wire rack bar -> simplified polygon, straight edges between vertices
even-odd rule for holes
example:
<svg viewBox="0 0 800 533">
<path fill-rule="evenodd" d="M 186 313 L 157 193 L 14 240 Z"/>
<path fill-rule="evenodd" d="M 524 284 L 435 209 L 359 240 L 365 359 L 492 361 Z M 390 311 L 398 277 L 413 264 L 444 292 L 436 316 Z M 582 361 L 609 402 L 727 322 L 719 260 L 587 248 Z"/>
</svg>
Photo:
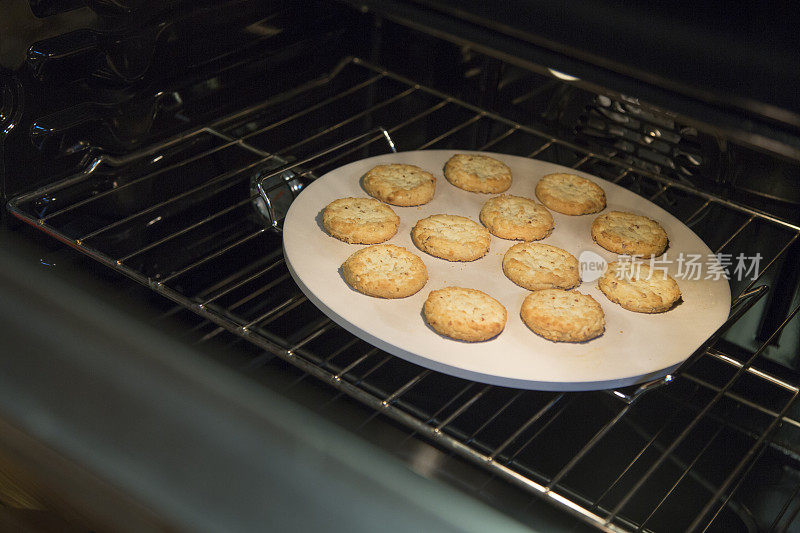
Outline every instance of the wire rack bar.
<svg viewBox="0 0 800 533">
<path fill-rule="evenodd" d="M 746 301 L 750 301 L 750 299 L 765 291 L 765 285 L 763 285 L 758 287 L 744 291 L 737 296 L 733 301 L 731 307 L 732 309 L 736 309 L 740 304 Z"/>
<path fill-rule="evenodd" d="M 440 431 L 454 421 L 477 401 L 494 387 L 490 385 L 485 386 L 471 397 L 438 425 L 436 426 L 436 430 Z"/>
<path fill-rule="evenodd" d="M 774 519 L 768 529 L 768 531 L 774 531 L 778 530 L 778 525 L 781 521 L 783 517 L 789 509 L 792 503 L 795 499 L 800 493 L 800 483 L 794 490 L 786 501 L 781 508 L 779 512 Z M 787 529 L 792 520 L 791 515 L 789 521 L 784 525 L 783 530 Z"/>
<path fill-rule="evenodd" d="M 343 353 L 357 344 L 360 340 L 354 337 L 337 349 L 333 351 L 322 360 L 321 366 L 324 366 L 330 370 L 330 362 Z"/>
<path fill-rule="evenodd" d="M 626 404 L 614 417 L 597 432 L 592 437 L 583 447 L 551 480 L 547 487 L 549 491 L 558 484 L 585 456 L 603 437 L 607 435 L 612 428 L 626 415 L 631 408 L 633 404 Z"/>
<path fill-rule="evenodd" d="M 417 84 L 405 77 L 378 67 L 358 58 L 353 58 L 354 63 L 361 65 L 369 69 L 406 84 L 418 86 L 421 90 L 454 103 L 502 123 L 506 124 L 510 127 L 517 126 L 520 130 L 542 138 L 549 139 L 554 143 L 576 152 L 586 154 L 587 150 L 582 147 L 560 139 L 554 139 L 542 131 L 527 125 L 520 124 L 495 113 L 480 108 L 467 102 L 454 98 L 434 89 Z M 643 169 L 636 169 L 637 173 L 655 181 L 692 194 L 735 210 L 751 214 L 773 223 L 800 232 L 800 225 L 782 219 L 765 212 L 698 189 L 692 186 L 676 182 Z M 617 167 L 628 168 L 629 166 L 609 157 L 595 154 L 594 158 Z"/>
<path fill-rule="evenodd" d="M 557 141 L 554 139 L 550 139 L 535 150 L 529 153 L 526 157 L 533 158 L 540 154 L 546 150 Z"/>
<path fill-rule="evenodd" d="M 571 168 L 576 169 L 580 168 L 581 166 L 591 159 L 595 157 L 595 155 L 591 153 L 588 153 L 582 158 L 577 162 L 571 166 Z"/>
<path fill-rule="evenodd" d="M 565 412 L 569 404 L 574 400 L 570 397 L 560 402 L 560 403 L 553 414 L 524 442 L 506 459 L 505 463 L 508 465 L 514 464 L 514 466 L 524 471 L 527 470 L 524 466 L 515 461 L 518 456 L 533 442 L 553 423 Z M 539 478 L 545 478 L 542 476 L 531 472 L 531 475 L 538 475 Z M 548 492 L 552 490 L 552 489 L 545 487 Z"/>
<path fill-rule="evenodd" d="M 688 435 L 694 428 L 735 383 L 738 379 L 755 360 L 766 348 L 769 344 L 795 316 L 800 309 L 799 305 L 792 312 L 748 360 L 727 382 L 684 429 L 681 433 L 666 449 L 658 459 L 649 467 L 644 475 L 640 477 L 629 492 L 619 502 L 607 519 L 609 524 L 663 462 Z"/>
<path fill-rule="evenodd" d="M 654 432 L 644 445 L 617 476 L 592 503 L 590 509 L 597 510 L 601 501 L 610 493 L 634 466 L 640 459 L 658 440 L 666 429 L 677 417 L 680 411 L 676 409 L 665 421 L 656 432 Z"/>
<path fill-rule="evenodd" d="M 392 404 L 417 384 L 432 373 L 432 370 L 425 369 L 392 393 L 383 400 L 383 404 L 386 405 Z"/>
<path fill-rule="evenodd" d="M 734 491 L 728 492 L 726 497 L 725 495 L 727 490 L 738 477 L 741 472 L 745 469 L 744 477 L 755 464 L 754 458 L 758 450 L 762 449 L 763 445 L 776 429 L 788 411 L 795 403 L 798 397 L 798 392 L 795 392 L 787 402 L 778 415 L 774 417 L 767 429 L 763 431 L 758 439 L 745 454 L 725 479 L 713 496 L 703 508 L 689 527 L 689 530 L 693 530 L 699 526 L 720 500 L 719 508 L 722 508 L 733 495 Z M 795 315 L 800 306 L 791 315 Z"/>
<path fill-rule="evenodd" d="M 301 293 L 296 293 L 266 313 L 262 314 L 256 319 L 242 326 L 243 331 L 248 331 L 257 326 L 262 327 L 272 322 L 298 306 L 307 301 L 307 297 Z"/>
<path fill-rule="evenodd" d="M 768 373 L 762 371 L 751 366 L 746 371 L 781 388 L 791 392 L 798 392 L 798 386 L 791 384 Z M 720 360 L 732 366 L 741 367 L 744 365 L 737 360 L 721 352 L 714 350 L 708 350 L 706 353 L 711 356 Z"/>
<path fill-rule="evenodd" d="M 318 329 L 290 347 L 288 351 L 294 352 L 306 345 L 308 343 L 334 328 L 335 324 L 329 318 L 325 318 L 322 325 Z"/>
<path fill-rule="evenodd" d="M 633 170 L 629 168 L 622 171 L 619 175 L 612 179 L 612 182 L 616 184 L 629 174 Z"/>
<path fill-rule="evenodd" d="M 429 417 L 426 420 L 426 424 L 430 424 L 438 420 L 439 420 L 440 415 L 448 409 L 460 398 L 466 394 L 472 388 L 477 384 L 473 383 L 466 383 L 462 388 L 438 409 Z"/>
<path fill-rule="evenodd" d="M 685 223 L 686 225 L 690 225 L 696 221 L 700 217 L 701 213 L 709 207 L 711 200 L 706 199 L 704 203 L 697 208 L 697 210 L 693 212 L 690 216 L 686 218 Z"/>
<path fill-rule="evenodd" d="M 785 522 L 780 531 L 784 531 L 788 530 L 798 515 L 800 511 L 800 504 L 797 504 L 794 509 Z"/>
<path fill-rule="evenodd" d="M 237 184 L 230 178 L 235 178 L 243 173 L 255 168 L 272 159 L 272 156 L 268 156 L 242 167 L 223 173 L 208 180 L 202 184 L 175 195 L 163 201 L 145 208 L 130 215 L 83 235 L 77 239 L 79 245 L 87 241 L 131 221 L 140 216 L 154 212 L 184 198 L 191 196 L 191 195 L 215 186 L 217 191 L 223 191 L 228 187 Z M 100 195 L 96 195 L 91 198 L 95 198 Z M 226 185 L 221 184 L 228 181 Z"/>
<path fill-rule="evenodd" d="M 223 290 L 214 294 L 213 296 L 207 297 L 198 304 L 202 307 L 212 303 L 218 299 L 243 286 L 247 284 L 277 267 L 284 264 L 285 260 L 282 254 L 277 259 L 255 273 L 227 287 Z"/>
<path fill-rule="evenodd" d="M 518 391 L 497 410 L 492 413 L 465 441 L 466 444 L 473 442 L 478 435 L 498 418 L 522 396 L 523 391 Z"/>
<path fill-rule="evenodd" d="M 727 331 L 768 292 L 768 287 L 764 284 L 751 291 L 748 291 L 734 301 L 731 312 L 725 323 L 713 333 L 709 339 L 705 342 L 676 369 L 670 376 L 682 374 L 693 366 L 697 360 L 705 354 L 707 350 L 721 335 Z"/>
<path fill-rule="evenodd" d="M 168 242 L 173 239 L 200 227 L 222 216 L 248 204 L 252 201 L 249 197 L 218 211 L 199 221 L 167 235 L 118 259 L 120 263 L 126 262 L 134 257 Z"/>
<path fill-rule="evenodd" d="M 162 284 L 167 283 L 181 275 L 186 273 L 201 265 L 206 263 L 223 255 L 229 251 L 263 234 L 266 230 L 266 228 L 262 228 L 257 230 L 214 252 L 190 264 L 163 278 L 158 283 Z"/>
<path fill-rule="evenodd" d="M 257 129 L 240 137 L 245 140 L 258 136 L 271 130 L 296 120 L 312 112 L 323 108 L 344 98 L 385 78 L 383 74 L 378 74 L 366 80 L 341 91 L 334 95 L 314 104 L 310 105 L 295 113 L 271 123 L 267 126 Z M 223 125 L 224 121 L 217 123 Z"/>
<path fill-rule="evenodd" d="M 230 315 L 234 315 L 232 312 L 238 309 L 248 302 L 268 292 L 273 288 L 278 285 L 290 279 L 290 273 L 285 273 L 272 281 L 251 292 L 229 306 L 227 310 Z M 209 340 L 220 333 L 225 328 L 219 328 L 209 333 L 201 339 L 201 343 Z M 196 306 L 200 309 L 206 310 L 206 308 L 203 304 L 199 304 Z M 237 320 L 237 322 L 241 322 L 241 324 L 245 324 L 245 320 Z"/>
<path fill-rule="evenodd" d="M 202 298 L 207 298 L 238 280 L 250 274 L 256 269 L 263 268 L 263 265 L 267 265 L 278 260 L 283 261 L 283 255 L 282 250 L 278 249 L 268 251 L 256 261 L 244 266 L 236 271 L 232 272 L 218 280 L 214 280 L 205 286 L 198 292 L 194 296 L 198 302 L 202 302 Z"/>
<path fill-rule="evenodd" d="M 341 128 L 382 108 L 407 96 L 416 91 L 415 87 L 409 89 L 390 97 L 335 124 L 326 128 L 319 132 L 305 137 L 300 141 L 289 146 L 280 149 L 277 153 L 291 153 L 306 144 L 314 140 L 329 134 Z"/>
<path fill-rule="evenodd" d="M 670 186 L 666 184 L 660 186 L 659 190 L 654 194 L 649 197 L 648 200 L 652 202 L 660 196 L 666 191 L 667 191 Z"/>
<path fill-rule="evenodd" d="M 642 531 L 650 520 L 673 493 L 678 486 L 692 470 L 698 461 L 710 447 L 725 427 L 723 424 L 720 424 L 717 429 L 711 437 L 682 472 L 678 478 L 647 516 L 641 523 L 637 531 Z"/>
<path fill-rule="evenodd" d="M 725 242 L 718 247 L 715 251 L 715 253 L 719 253 L 734 239 L 755 219 L 755 215 L 751 215 L 740 227 L 727 238 Z"/>
<path fill-rule="evenodd" d="M 388 362 L 394 357 L 386 353 L 382 359 L 363 374 L 355 381 L 355 384 L 358 385 L 362 383 L 368 377 Z"/>
<path fill-rule="evenodd" d="M 723 394 L 728 398 L 771 417 L 775 417 L 779 416 L 779 413 L 773 410 L 758 404 L 735 393 L 728 391 Z M 684 378 L 715 392 L 719 392 L 722 388 L 694 376 L 689 373 L 685 373 Z M 790 417 L 783 417 L 783 421 L 800 428 L 800 421 L 794 419 Z"/>
<path fill-rule="evenodd" d="M 682 460 L 677 454 L 670 454 L 667 459 L 682 473 L 686 472 L 686 477 L 690 478 L 706 490 L 712 495 L 716 489 L 716 486 L 693 469 L 689 469 L 689 465 Z M 731 502 L 730 507 L 735 510 L 738 515 L 743 518 L 747 524 L 745 528 L 749 530 L 756 529 L 748 526 L 753 522 L 751 513 L 744 507 Z M 651 432 L 641 427 L 629 417 L 626 421 L 628 426 L 642 438 L 649 438 Z M 638 529 L 638 524 L 622 517 L 618 517 L 619 523 L 624 523 L 632 530 Z M 731 427 L 724 419 L 715 416 L 710 418 L 717 428 L 720 425 Z M 661 453 L 666 449 L 665 445 L 656 440 L 653 443 L 653 448 Z M 678 402 L 682 409 L 696 407 L 685 402 Z M 691 394 L 695 394 L 699 389 L 696 385 Z"/>
<path fill-rule="evenodd" d="M 217 146 L 189 157 L 173 165 L 169 165 L 154 172 L 127 182 L 113 188 L 98 192 L 82 200 L 77 201 L 62 208 L 47 214 L 39 219 L 39 223 L 43 223 L 59 215 L 63 214 L 101 199 L 137 184 L 161 175 L 178 167 L 201 159 L 207 157 L 237 144 L 234 140 Z M 83 173 L 79 175 L 81 179 L 76 182 L 84 181 L 98 166 L 91 166 Z M 19 201 L 24 201 L 29 195 L 20 196 Z M 58 189 L 64 188 L 64 184 L 59 184 Z M 70 185 L 74 183 L 70 179 Z"/>
<path fill-rule="evenodd" d="M 425 149 L 456 133 L 461 130 L 483 118 L 483 115 L 479 113 L 467 120 L 456 126 L 452 128 L 446 132 L 418 146 L 416 149 L 421 150 Z"/>
<path fill-rule="evenodd" d="M 781 249 L 767 264 L 759 273 L 757 277 L 751 281 L 743 291 L 744 292 L 749 291 L 763 276 L 773 265 L 778 259 L 782 257 L 789 248 L 800 236 L 800 232 L 798 232 L 793 234 L 785 245 Z"/>
<path fill-rule="evenodd" d="M 745 470 L 744 475 L 739 478 L 732 486 L 732 488 L 729 494 L 718 508 L 706 525 L 702 530 L 703 532 L 707 531 L 722 509 L 727 505 L 731 498 L 736 492 L 750 470 L 758 461 L 766 449 L 766 447 L 762 447 L 758 453 L 753 458 L 752 464 Z"/>
<path fill-rule="evenodd" d="M 259 149 L 247 143 L 241 138 L 235 138 L 207 127 L 203 131 L 227 141 L 235 144 L 241 148 L 251 152 L 261 157 L 270 157 L 272 154 Z"/>
<path fill-rule="evenodd" d="M 492 139 L 485 144 L 478 148 L 478 151 L 485 151 L 493 146 L 499 142 L 507 138 L 519 129 L 516 127 L 511 127 L 504 132 L 500 135 Z"/>
<path fill-rule="evenodd" d="M 503 443 L 493 450 L 488 458 L 493 459 L 503 452 L 502 451 L 519 437 L 529 427 L 536 422 L 556 405 L 559 401 L 563 399 L 564 394 L 558 394 L 552 398 L 540 409 L 507 438 Z"/>
<path fill-rule="evenodd" d="M 359 365 L 366 360 L 379 352 L 378 348 L 372 348 L 365 353 L 360 357 L 342 369 L 337 374 L 333 376 L 336 381 L 341 380 L 342 376 L 350 372 L 354 368 Z"/>
<path fill-rule="evenodd" d="M 381 140 L 383 137 L 379 135 L 375 135 L 370 139 L 359 144 L 348 150 L 343 152 L 308 170 L 300 175 L 313 177 L 313 173 L 324 167 L 333 163 L 365 147 L 374 142 Z M 441 101 L 410 118 L 394 126 L 387 129 L 390 134 L 408 126 L 421 120 L 449 104 L 449 101 Z"/>
</svg>

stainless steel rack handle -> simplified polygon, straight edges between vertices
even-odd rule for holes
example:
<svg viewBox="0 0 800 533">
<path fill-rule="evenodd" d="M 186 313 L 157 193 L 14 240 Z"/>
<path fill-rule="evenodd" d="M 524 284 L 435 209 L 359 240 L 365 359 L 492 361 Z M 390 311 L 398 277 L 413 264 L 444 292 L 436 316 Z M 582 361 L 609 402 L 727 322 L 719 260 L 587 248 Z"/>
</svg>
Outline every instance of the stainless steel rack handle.
<svg viewBox="0 0 800 533">
<path fill-rule="evenodd" d="M 742 294 L 733 301 L 731 313 L 726 321 L 696 351 L 673 371 L 662 377 L 637 385 L 631 392 L 631 388 L 623 389 L 615 389 L 610 392 L 628 404 L 634 403 L 639 397 L 648 392 L 671 382 L 688 368 L 711 347 L 718 338 L 768 292 L 768 285 L 762 285 Z"/>
<path fill-rule="evenodd" d="M 292 171 L 300 166 L 348 146 L 366 138 L 380 133 L 385 139 L 392 153 L 396 153 L 397 149 L 395 144 L 388 131 L 382 125 L 378 127 L 334 145 L 296 163 L 289 163 L 270 173 L 257 179 L 256 186 L 260 196 L 266 206 L 271 227 L 279 230 L 277 213 L 268 193 L 276 188 L 277 185 L 267 188 L 265 182 L 278 175 L 283 175 L 284 182 L 288 183 L 292 180 L 296 179 L 297 175 Z M 292 194 L 296 196 L 299 193 L 300 187 L 291 187 Z M 308 175 L 308 173 L 303 173 L 303 175 Z"/>
</svg>

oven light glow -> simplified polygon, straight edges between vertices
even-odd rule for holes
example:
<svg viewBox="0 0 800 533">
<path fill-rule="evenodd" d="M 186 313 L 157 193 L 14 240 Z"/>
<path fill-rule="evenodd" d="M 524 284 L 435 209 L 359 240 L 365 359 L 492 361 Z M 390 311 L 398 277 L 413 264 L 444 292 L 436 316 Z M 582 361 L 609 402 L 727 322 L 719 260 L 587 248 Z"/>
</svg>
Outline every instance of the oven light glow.
<svg viewBox="0 0 800 533">
<path fill-rule="evenodd" d="M 578 81 L 580 78 L 575 77 L 559 71 L 549 68 L 548 67 L 548 71 L 555 77 L 562 80 L 567 81 Z"/>
</svg>

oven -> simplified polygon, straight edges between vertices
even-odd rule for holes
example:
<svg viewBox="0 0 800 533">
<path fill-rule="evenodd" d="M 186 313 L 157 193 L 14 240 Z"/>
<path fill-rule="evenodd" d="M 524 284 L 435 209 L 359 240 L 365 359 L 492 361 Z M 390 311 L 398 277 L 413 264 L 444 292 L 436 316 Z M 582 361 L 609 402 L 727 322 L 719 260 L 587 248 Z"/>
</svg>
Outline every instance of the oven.
<svg viewBox="0 0 800 533">
<path fill-rule="evenodd" d="M 659 6 L 601 4 L 576 7 L 511 2 L 504 8 L 446 2 L 154 2 L 114 1 L 56 2 L 16 0 L 1 8 L 9 30 L 0 39 L 0 140 L 4 200 L 2 278 L 3 353 L 0 379 L 0 468 L 29 498 L 2 497 L 7 509 L 48 512 L 78 530 L 305 530 L 315 527 L 362 530 L 726 531 L 800 531 L 800 449 L 799 360 L 800 115 L 797 108 L 797 40 L 789 8 L 763 13 L 670 12 Z M 627 388 L 586 392 L 530 391 L 483 384 L 436 372 L 397 358 L 348 333 L 315 307 L 293 281 L 282 254 L 282 227 L 288 208 L 309 183 L 348 162 L 395 151 L 427 149 L 477 150 L 528 157 L 571 167 L 623 186 L 670 212 L 700 236 L 726 269 L 733 298 L 729 318 L 674 373 Z M 765 24 L 775 31 L 760 39 Z"/>
</svg>

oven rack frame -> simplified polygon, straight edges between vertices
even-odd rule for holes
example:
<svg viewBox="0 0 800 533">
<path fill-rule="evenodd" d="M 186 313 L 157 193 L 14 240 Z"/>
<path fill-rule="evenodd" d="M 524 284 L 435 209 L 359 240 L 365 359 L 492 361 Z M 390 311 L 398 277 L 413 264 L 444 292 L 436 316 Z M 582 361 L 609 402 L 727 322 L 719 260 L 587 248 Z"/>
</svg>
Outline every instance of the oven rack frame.
<svg viewBox="0 0 800 533">
<path fill-rule="evenodd" d="M 739 462 L 700 510 L 689 529 L 708 527 L 731 500 L 738 487 L 770 443 L 770 437 L 782 423 L 800 427 L 800 421 L 787 416 L 799 393 L 798 387 L 754 366 L 759 356 L 800 310 L 797 306 L 764 343 L 743 362 L 712 347 L 717 338 L 765 295 L 768 287 L 756 284 L 800 236 L 800 226 L 765 212 L 625 164 L 422 85 L 357 58 L 346 58 L 328 75 L 229 116 L 124 157 L 99 155 L 79 174 L 12 199 L 7 208 L 17 218 L 170 299 L 216 326 L 203 340 L 226 330 L 277 356 L 433 442 L 606 531 L 647 530 L 647 521 L 666 501 L 702 454 L 684 468 L 681 476 L 643 523 L 633 522 L 624 516 L 625 505 L 664 462 L 676 460 L 671 453 L 721 399 L 729 399 L 767 415 L 771 420 Z M 259 157 L 255 162 L 210 179 L 214 183 L 270 163 L 272 169 L 260 178 L 262 183 L 281 174 L 314 179 L 316 171 L 387 138 L 391 146 L 391 134 L 412 121 L 420 120 L 446 105 L 460 106 L 473 116 L 419 146 L 402 148 L 425 149 L 484 119 L 507 127 L 504 132 L 475 149 L 486 150 L 519 131 L 539 138 L 542 144 L 527 157 L 536 157 L 552 147 L 563 147 L 583 156 L 570 166 L 577 169 L 599 161 L 619 170 L 611 180 L 617 184 L 627 177 L 647 181 L 657 188 L 647 199 L 653 201 L 675 189 L 699 199 L 701 205 L 684 220 L 685 224 L 699 219 L 713 205 L 736 211 L 748 217 L 714 252 L 722 251 L 755 220 L 787 230 L 788 238 L 755 279 L 734 298 L 731 316 L 715 335 L 670 377 L 625 390 L 606 391 L 621 400 L 616 415 L 599 429 L 557 474 L 547 478 L 514 462 L 514 458 L 537 437 L 538 431 L 509 457 L 505 452 L 536 423 L 548 424 L 563 411 L 557 409 L 572 393 L 557 393 L 500 444 L 487 452 L 475 445 L 474 437 L 450 433 L 450 426 L 495 386 L 467 383 L 460 392 L 434 412 L 424 412 L 404 402 L 404 394 L 437 372 L 425 369 L 386 393 L 371 387 L 367 378 L 392 357 L 375 348 L 341 369 L 331 363 L 345 346 L 321 357 L 304 347 L 338 326 L 324 316 L 303 339 L 290 343 L 259 328 L 267 322 L 276 320 L 307 300 L 297 287 L 287 299 L 252 320 L 238 319 L 234 310 L 219 311 L 213 304 L 220 298 L 249 284 L 265 273 L 283 267 L 282 253 L 272 254 L 267 265 L 255 272 L 240 272 L 228 279 L 218 280 L 204 299 L 190 298 L 169 286 L 172 280 L 269 232 L 281 232 L 277 216 L 269 224 L 178 270 L 159 277 L 148 276 L 126 265 L 128 259 L 187 233 L 213 219 L 254 200 L 257 193 L 123 257 L 114 257 L 85 243 L 93 237 L 116 228 L 142 214 L 136 213 L 79 237 L 70 236 L 50 221 L 53 217 L 119 191 L 118 187 L 87 197 L 39 217 L 31 211 L 31 202 L 88 181 L 100 169 L 122 167 L 160 154 L 200 136 L 211 136 L 223 142 L 211 150 L 235 147 Z M 436 99 L 437 103 L 407 121 L 346 139 L 298 160 L 262 150 L 247 141 L 264 129 L 234 137 L 225 132 L 228 127 L 277 104 L 334 81 L 343 69 L 355 66 L 372 73 L 359 87 L 364 87 L 388 78 L 408 87 L 404 92 L 320 131 L 311 138 L 327 135 L 375 109 L 395 103 L 405 95 L 421 90 Z M 666 446 L 658 444 L 654 435 L 637 456 L 652 446 L 660 450 L 659 457 L 621 500 L 611 507 L 594 502 L 558 483 L 619 423 L 645 393 L 678 377 L 683 378 L 715 394 L 687 427 Z M 743 375 L 754 377 L 788 394 L 781 409 L 761 405 L 730 390 Z M 691 366 L 706 355 L 734 369 L 734 375 L 720 387 L 691 374 Z M 357 89 L 351 88 L 282 120 L 297 120 L 312 109 L 332 103 Z M 498 411 L 491 414 L 482 428 L 496 419 L 524 393 L 520 391 Z M 795 492 L 775 519 L 777 525 L 794 505 Z M 356 379 L 354 370 L 369 362 L 374 364 Z M 294 285 L 288 274 L 278 278 L 278 283 Z M 636 458 L 614 481 L 618 482 L 635 464 Z M 263 192 L 264 196 L 286 184 L 280 183 Z M 145 174 L 134 181 L 152 180 L 153 174 Z M 147 208 L 154 213 L 163 205 L 156 204 Z M 794 519 L 798 506 L 785 525 Z"/>
</svg>

